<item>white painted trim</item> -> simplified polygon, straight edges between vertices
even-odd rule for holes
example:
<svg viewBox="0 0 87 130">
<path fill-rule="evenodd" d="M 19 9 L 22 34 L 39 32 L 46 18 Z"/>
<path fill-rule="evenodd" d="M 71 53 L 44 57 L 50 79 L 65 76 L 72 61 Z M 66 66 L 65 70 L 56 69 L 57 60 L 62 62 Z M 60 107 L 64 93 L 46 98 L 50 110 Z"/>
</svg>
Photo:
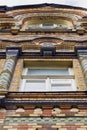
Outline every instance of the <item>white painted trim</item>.
<svg viewBox="0 0 87 130">
<path fill-rule="evenodd" d="M 74 73 L 73 68 L 68 68 L 69 74 L 70 75 L 74 75 Z"/>
<path fill-rule="evenodd" d="M 24 91 L 25 86 L 26 82 L 26 80 L 24 78 L 21 82 L 19 89 L 19 91 Z"/>
<path fill-rule="evenodd" d="M 27 75 L 28 71 L 28 68 L 23 68 L 22 76 L 23 75 Z"/>
</svg>

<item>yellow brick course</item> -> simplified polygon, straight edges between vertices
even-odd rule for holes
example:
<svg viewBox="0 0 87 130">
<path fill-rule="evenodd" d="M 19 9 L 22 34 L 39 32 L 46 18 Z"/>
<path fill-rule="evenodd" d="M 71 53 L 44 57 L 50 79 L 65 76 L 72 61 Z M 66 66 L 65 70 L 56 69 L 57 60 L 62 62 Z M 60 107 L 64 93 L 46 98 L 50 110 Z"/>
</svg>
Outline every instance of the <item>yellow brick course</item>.
<svg viewBox="0 0 87 130">
<path fill-rule="evenodd" d="M 5 59 L 1 59 L 0 62 L 0 73 L 1 73 L 6 60 Z"/>
<path fill-rule="evenodd" d="M 13 128 L 11 129 L 7 129 L 10 130 L 19 130 L 17 128 Z"/>
<path fill-rule="evenodd" d="M 86 84 L 84 78 L 83 72 L 82 71 L 81 66 L 78 60 L 77 59 L 73 59 L 73 67 L 75 75 L 75 77 L 77 85 L 77 89 L 80 91 L 82 91 L 86 90 Z"/>
<path fill-rule="evenodd" d="M 10 86 L 9 91 L 18 91 L 20 82 L 20 80 L 23 68 L 23 60 L 21 59 L 20 58 L 17 62 L 14 72 L 14 73 Z"/>
<path fill-rule="evenodd" d="M 4 119 L 0 119 L 0 124 L 4 123 Z"/>
<path fill-rule="evenodd" d="M 83 125 L 83 126 L 80 127 L 82 128 L 86 128 L 87 130 L 87 125 Z"/>
<path fill-rule="evenodd" d="M 42 128 L 42 126 L 41 125 L 38 125 L 34 126 L 31 127 L 35 128 Z"/>
<path fill-rule="evenodd" d="M 77 130 L 87 130 L 87 128 L 77 128 Z"/>
<path fill-rule="evenodd" d="M 67 128 L 59 128 L 59 130 L 67 130 Z"/>
<path fill-rule="evenodd" d="M 2 128 L 9 128 L 7 129 L 14 127 L 12 126 L 5 126 Z"/>
<path fill-rule="evenodd" d="M 52 125 L 51 128 L 61 128 L 63 126 L 59 125 Z"/>
<path fill-rule="evenodd" d="M 28 130 L 36 130 L 36 128 L 28 128 Z"/>
</svg>

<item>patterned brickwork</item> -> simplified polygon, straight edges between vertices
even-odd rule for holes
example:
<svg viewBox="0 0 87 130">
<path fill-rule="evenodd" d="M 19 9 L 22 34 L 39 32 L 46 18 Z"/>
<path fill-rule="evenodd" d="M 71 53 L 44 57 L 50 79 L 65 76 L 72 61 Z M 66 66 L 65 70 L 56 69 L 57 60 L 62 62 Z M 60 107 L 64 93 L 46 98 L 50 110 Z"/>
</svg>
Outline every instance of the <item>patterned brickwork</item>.
<svg viewBox="0 0 87 130">
<path fill-rule="evenodd" d="M 23 60 L 19 59 L 17 62 L 17 64 L 15 68 L 13 77 L 11 82 L 9 91 L 17 91 L 19 89 L 19 85 L 21 77 L 21 75 L 23 67 Z"/>
<path fill-rule="evenodd" d="M 77 89 L 80 91 L 86 90 L 86 84 L 84 78 L 83 72 L 82 71 L 81 66 L 78 60 L 76 59 L 73 60 L 73 65 L 75 76 L 76 81 L 77 85 Z"/>
<path fill-rule="evenodd" d="M 79 123 L 83 124 L 83 123 L 87 125 L 87 117 L 82 117 L 84 118 L 78 117 L 60 117 L 62 118 L 58 117 L 53 117 L 55 118 L 47 117 L 42 117 L 44 118 L 39 117 L 35 118 L 36 117 L 25 117 L 17 118 L 19 117 L 14 118 L 16 117 L 12 118 L 13 117 L 9 118 L 9 117 L 5 119 L 5 124 L 14 124 L 19 123 L 17 124 L 24 123 L 32 123 L 47 124 L 56 124 L 54 123 L 59 124 L 61 125 L 63 123 L 67 124 L 65 123 L 70 124 L 79 124 Z"/>
<path fill-rule="evenodd" d="M 71 130 L 87 130 L 87 109 L 79 109 L 78 107 L 78 112 L 75 107 L 73 112 L 72 110 L 71 112 L 72 108 L 70 109 L 63 109 L 55 108 L 55 110 L 59 111 L 60 109 L 60 111 L 59 115 L 52 116 L 53 112 L 54 109 L 45 109 L 47 108 L 43 109 L 39 108 L 24 110 L 23 108 L 19 108 L 16 110 L 10 110 L 0 109 L 0 130 L 36 130 L 36 128 L 58 128 L 60 130 L 69 130 L 71 127 Z M 73 115 L 71 118 L 68 114 L 72 113 Z M 47 116 L 47 112 L 49 113 Z M 43 116 L 39 115 L 42 114 Z M 80 117 L 79 115 L 80 113 Z"/>
</svg>

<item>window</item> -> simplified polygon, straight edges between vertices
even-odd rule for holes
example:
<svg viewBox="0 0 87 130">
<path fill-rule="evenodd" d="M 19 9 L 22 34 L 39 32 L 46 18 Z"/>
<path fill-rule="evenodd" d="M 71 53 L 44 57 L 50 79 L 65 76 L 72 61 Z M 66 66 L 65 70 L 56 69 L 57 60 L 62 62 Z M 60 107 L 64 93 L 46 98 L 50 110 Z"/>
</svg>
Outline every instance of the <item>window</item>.
<svg viewBox="0 0 87 130">
<path fill-rule="evenodd" d="M 54 47 L 41 47 L 40 50 L 40 55 L 43 56 L 55 56 L 56 52 L 56 48 Z"/>
<path fill-rule="evenodd" d="M 54 43 L 50 42 L 44 42 L 40 44 L 41 46 L 40 51 L 40 55 L 43 56 L 55 56 L 56 52 L 56 46 L 55 48 Z"/>
<path fill-rule="evenodd" d="M 41 24 L 41 27 L 44 28 L 51 29 L 49 28 L 54 28 L 55 26 L 55 24 L 47 23 Z"/>
<path fill-rule="evenodd" d="M 52 76 L 65 75 L 69 75 L 69 72 L 68 68 L 49 68 L 43 67 L 45 68 L 38 67 L 40 68 L 29 68 L 31 69 L 28 68 L 27 74 L 31 76 L 34 75 L 32 76 L 36 75 L 37 77 L 37 75 L 42 76 Z"/>
<path fill-rule="evenodd" d="M 55 91 L 72 91 L 73 90 L 74 92 L 75 89 L 73 85 L 74 85 L 74 80 L 72 79 L 63 79 L 59 80 L 61 79 L 55 79 L 57 80 L 46 78 L 48 79 L 41 79 L 37 80 L 39 79 L 34 79 L 24 80 L 24 83 L 22 84 L 24 84 L 22 88 L 23 91 L 35 92 L 33 91 L 38 92 L 43 92 L 50 91 L 48 92 Z"/>
<path fill-rule="evenodd" d="M 74 85 L 74 80 L 72 79 L 55 79 L 57 80 L 52 80 L 51 83 L 51 90 L 54 91 L 58 90 L 61 91 L 66 91 L 64 90 L 68 91 L 72 91 L 73 90 L 74 92 L 75 89 L 73 85 Z"/>
<path fill-rule="evenodd" d="M 73 68 L 71 67 L 66 66 L 60 67 L 61 66 L 56 67 L 52 66 L 54 67 L 39 66 L 41 67 L 35 67 L 31 66 L 33 67 L 25 67 L 22 74 L 22 81 L 20 87 L 20 91 L 31 92 L 48 92 L 63 91 L 76 91 L 76 85 L 74 75 Z"/>
<path fill-rule="evenodd" d="M 40 80 L 36 79 L 31 79 L 29 80 L 25 80 L 24 92 L 25 91 L 45 91 L 45 80 L 44 79 Z M 33 88 L 33 89 L 32 90 L 32 88 Z"/>
</svg>

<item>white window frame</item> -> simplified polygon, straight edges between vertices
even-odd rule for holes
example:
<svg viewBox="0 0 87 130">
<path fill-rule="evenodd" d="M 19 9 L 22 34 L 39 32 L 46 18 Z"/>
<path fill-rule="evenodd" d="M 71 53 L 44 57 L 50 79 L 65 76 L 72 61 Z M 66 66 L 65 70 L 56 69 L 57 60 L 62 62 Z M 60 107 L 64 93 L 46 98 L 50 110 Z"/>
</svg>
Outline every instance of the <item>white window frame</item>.
<svg viewBox="0 0 87 130">
<path fill-rule="evenodd" d="M 20 86 L 20 91 L 24 91 L 24 92 L 28 90 L 25 90 L 25 86 L 27 81 L 29 80 L 30 81 L 35 81 L 35 80 L 39 81 L 43 81 L 44 80 L 45 82 L 45 79 L 23 79 Z M 29 91 L 29 92 L 33 92 L 31 91 Z M 33 91 L 34 92 L 34 89 Z"/>
<path fill-rule="evenodd" d="M 69 87 L 65 87 L 65 89 L 61 90 L 62 91 L 76 91 L 76 86 L 75 79 L 74 75 L 73 68 L 68 68 L 69 73 L 68 77 L 67 75 L 61 76 L 48 76 L 50 77 L 46 76 L 29 76 L 28 74 L 28 70 L 31 69 L 39 69 L 37 68 L 42 69 L 42 68 L 45 69 L 62 69 L 64 68 L 56 67 L 57 68 L 52 67 L 48 68 L 49 67 L 31 67 L 27 68 L 24 68 L 23 71 L 22 76 L 22 80 L 19 91 L 25 91 L 25 87 L 27 79 L 28 80 L 32 80 L 30 81 L 35 80 L 41 81 L 39 80 L 45 80 L 45 90 L 43 91 L 49 91 L 50 92 L 51 91 L 52 93 L 52 84 L 56 85 L 54 84 L 56 83 L 53 83 L 53 80 L 58 80 L 56 81 L 61 80 L 62 80 L 62 84 L 64 82 L 65 85 L 64 78 L 67 82 L 70 81 L 71 85 L 69 90 Z M 32 92 L 37 92 L 33 90 L 32 90 Z M 60 91 L 59 89 L 56 91 Z M 60 85 L 63 86 L 63 84 Z M 60 84 L 58 83 L 57 83 L 56 84 Z M 26 91 L 28 92 L 27 89 Z M 66 69 L 65 67 L 64 69 Z"/>
<path fill-rule="evenodd" d="M 32 91 L 29 91 L 29 90 L 25 90 L 26 81 L 29 80 L 29 81 L 35 81 L 35 80 L 42 81 L 44 80 L 45 81 L 45 86 L 44 86 L 45 89 L 44 89 L 44 91 L 49 91 L 49 92 L 52 92 L 52 86 L 54 84 L 55 86 L 57 86 L 58 89 L 54 91 L 76 91 L 76 85 L 75 85 L 75 80 L 74 79 L 65 79 L 66 80 L 66 82 L 65 81 L 63 81 L 64 79 L 61 79 L 62 80 L 62 83 L 58 82 L 59 83 L 53 82 L 54 79 L 47 78 L 47 79 L 24 79 L 22 80 L 22 83 L 20 88 L 20 91 L 34 92 L 34 89 Z M 70 84 L 71 85 L 66 87 L 65 84 Z M 58 84 L 60 84 L 60 86 L 57 86 Z M 59 79 L 56 79 L 56 80 L 59 80 Z M 38 90 L 40 92 L 41 90 Z M 64 88 L 62 89 L 62 88 Z M 68 82 L 68 83 L 67 82 Z M 56 84 L 57 84 L 57 85 Z M 60 88 L 61 87 L 61 88 Z M 38 88 L 37 89 L 38 89 Z M 61 90 L 60 89 L 61 89 Z M 36 92 L 36 91 L 35 92 Z"/>
</svg>

